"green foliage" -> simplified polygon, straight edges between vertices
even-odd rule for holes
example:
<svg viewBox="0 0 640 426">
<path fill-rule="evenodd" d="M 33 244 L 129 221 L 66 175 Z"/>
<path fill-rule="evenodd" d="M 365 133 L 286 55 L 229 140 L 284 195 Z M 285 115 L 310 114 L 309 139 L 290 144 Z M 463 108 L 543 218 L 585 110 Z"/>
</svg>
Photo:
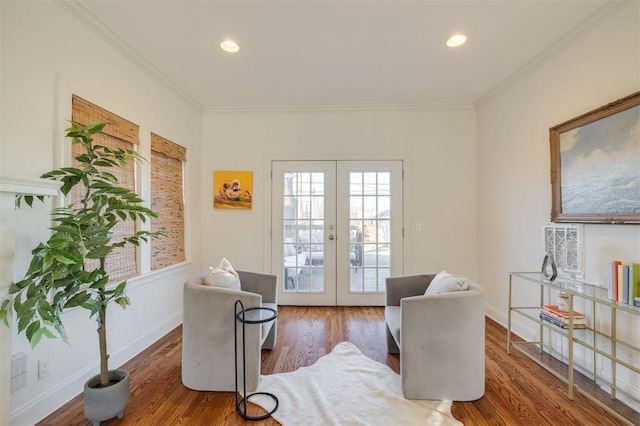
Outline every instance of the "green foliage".
<svg viewBox="0 0 640 426">
<path fill-rule="evenodd" d="M 125 292 L 126 280 L 115 286 L 109 285 L 109 276 L 104 269 L 105 259 L 114 249 L 128 244 L 139 245 L 140 241 L 147 241 L 163 234 L 144 231 L 139 231 L 119 241 L 112 241 L 112 230 L 119 223 L 126 220 L 145 222 L 158 216 L 155 212 L 141 205 L 143 201 L 134 191 L 119 186 L 117 178 L 106 170 L 116 167 L 123 167 L 132 161 L 144 160 L 135 151 L 109 148 L 93 143 L 93 136 L 104 128 L 105 123 L 93 123 L 83 126 L 74 123 L 65 132 L 74 144 L 82 144 L 83 152 L 76 157 L 78 167 L 65 167 L 45 173 L 42 177 L 62 182 L 61 192 L 66 195 L 79 185 L 82 196 L 78 203 L 52 210 L 52 233 L 49 239 L 32 250 L 32 258 L 28 269 L 23 279 L 10 285 L 8 298 L 0 304 L 0 320 L 9 326 L 9 315 L 15 314 L 19 333 L 24 333 L 33 347 L 42 337 L 67 339 L 60 315 L 67 309 L 79 307 L 89 310 L 90 316 L 98 322 L 99 329 L 104 329 L 106 308 L 109 303 L 114 302 L 124 308 L 130 304 Z M 22 201 L 31 207 L 35 197 L 27 195 L 16 197 L 16 205 L 20 208 Z M 88 270 L 87 263 L 88 259 L 100 259 L 99 266 Z M 100 353 L 106 363 L 107 355 Z"/>
</svg>

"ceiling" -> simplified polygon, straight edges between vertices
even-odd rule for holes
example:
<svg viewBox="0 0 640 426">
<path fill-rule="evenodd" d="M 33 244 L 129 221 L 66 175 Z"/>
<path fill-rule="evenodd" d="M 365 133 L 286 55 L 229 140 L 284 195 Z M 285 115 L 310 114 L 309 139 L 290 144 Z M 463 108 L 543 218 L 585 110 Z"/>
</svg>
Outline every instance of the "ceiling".
<svg viewBox="0 0 640 426">
<path fill-rule="evenodd" d="M 590 27 L 621 2 L 608 0 L 417 0 L 412 1 L 316 0 L 197 1 L 193 0 L 83 0 L 68 3 L 58 0 L 125 54 L 201 109 L 292 107 L 469 105 L 474 103 Z M 464 32 L 470 38 L 466 44 L 456 49 L 447 48 L 444 41 L 455 32 Z M 226 37 L 232 37 L 242 48 L 235 54 L 226 53 L 217 46 Z"/>
</svg>

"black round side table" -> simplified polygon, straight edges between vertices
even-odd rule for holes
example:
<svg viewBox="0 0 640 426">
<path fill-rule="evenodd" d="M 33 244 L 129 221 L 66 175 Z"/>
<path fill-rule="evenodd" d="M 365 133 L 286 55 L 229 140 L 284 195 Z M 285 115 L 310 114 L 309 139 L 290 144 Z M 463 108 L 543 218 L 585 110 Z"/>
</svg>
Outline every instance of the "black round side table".
<svg viewBox="0 0 640 426">
<path fill-rule="evenodd" d="M 268 418 L 278 409 L 279 403 L 278 399 L 274 394 L 266 392 L 257 392 L 249 394 L 246 393 L 246 355 L 245 328 L 246 324 L 260 324 L 275 320 L 277 317 L 277 311 L 271 308 L 261 307 L 256 307 L 245 309 L 241 300 L 236 300 L 234 308 L 234 355 L 235 377 L 235 397 L 236 411 L 246 420 L 262 420 Z M 266 395 L 273 399 L 275 403 L 275 407 L 269 412 L 265 414 L 257 416 L 251 416 L 247 414 L 247 400 L 256 395 Z M 238 384 L 238 334 L 237 329 L 238 323 L 242 324 L 242 349 L 243 393 L 244 397 L 239 399 Z M 262 316 L 266 314 L 269 316 Z"/>
</svg>

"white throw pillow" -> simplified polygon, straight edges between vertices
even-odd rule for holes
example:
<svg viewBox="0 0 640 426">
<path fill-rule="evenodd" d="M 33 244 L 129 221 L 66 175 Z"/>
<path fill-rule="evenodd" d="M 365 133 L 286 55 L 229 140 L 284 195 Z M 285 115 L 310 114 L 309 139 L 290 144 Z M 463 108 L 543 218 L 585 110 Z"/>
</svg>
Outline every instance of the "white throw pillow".
<svg viewBox="0 0 640 426">
<path fill-rule="evenodd" d="M 239 278 L 238 274 L 235 270 L 232 265 L 227 259 L 223 257 L 220 262 L 218 269 L 229 272 L 230 273 L 237 278 Z M 239 279 L 238 282 L 239 284 Z"/>
<path fill-rule="evenodd" d="M 424 294 L 427 295 L 431 295 L 468 290 L 469 286 L 466 277 L 455 276 L 450 274 L 445 271 L 442 271 L 436 275 L 428 287 Z"/>
<path fill-rule="evenodd" d="M 207 285 L 236 290 L 241 290 L 241 285 L 238 273 L 234 269 L 230 262 L 225 258 L 223 258 L 217 268 L 209 267 L 209 272 L 204 280 L 204 284 Z"/>
<path fill-rule="evenodd" d="M 236 290 L 240 290 L 240 283 L 239 278 L 227 271 L 212 267 L 209 267 L 209 272 L 204 279 L 204 285 L 206 285 Z"/>
</svg>

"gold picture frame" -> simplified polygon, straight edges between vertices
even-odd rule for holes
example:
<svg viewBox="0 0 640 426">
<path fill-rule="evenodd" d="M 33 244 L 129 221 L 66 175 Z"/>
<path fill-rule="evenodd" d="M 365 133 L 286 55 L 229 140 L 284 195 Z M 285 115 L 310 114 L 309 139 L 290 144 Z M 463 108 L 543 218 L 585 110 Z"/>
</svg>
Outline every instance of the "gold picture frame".
<svg viewBox="0 0 640 426">
<path fill-rule="evenodd" d="M 253 171 L 237 171 L 215 170 L 213 178 L 213 207 L 220 209 L 251 209 L 253 201 Z"/>
<path fill-rule="evenodd" d="M 552 200 L 551 222 L 586 223 L 640 224 L 640 91 L 623 98 L 553 127 L 549 129 L 550 139 Z"/>
</svg>

